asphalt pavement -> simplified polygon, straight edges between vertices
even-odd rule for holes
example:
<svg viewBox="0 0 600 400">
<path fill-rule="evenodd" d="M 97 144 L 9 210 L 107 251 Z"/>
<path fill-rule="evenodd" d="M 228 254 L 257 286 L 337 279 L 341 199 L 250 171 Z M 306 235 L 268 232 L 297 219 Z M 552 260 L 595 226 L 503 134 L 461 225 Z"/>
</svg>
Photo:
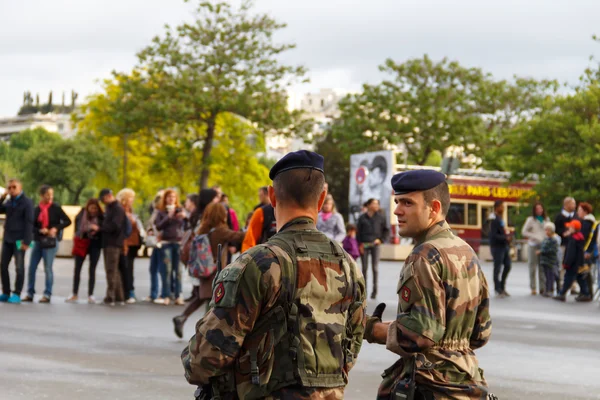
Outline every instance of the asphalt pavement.
<svg viewBox="0 0 600 400">
<path fill-rule="evenodd" d="M 51 304 L 0 304 L 0 400 L 58 399 L 192 399 L 194 388 L 185 381 L 179 356 L 187 341 L 174 336 L 171 318 L 183 309 L 179 306 L 164 306 L 145 303 L 123 306 L 88 305 L 84 298 L 77 304 L 65 304 L 72 284 L 73 264 L 72 259 L 57 259 L 55 266 L 55 286 Z M 505 299 L 492 299 L 493 334 L 489 344 L 476 353 L 492 391 L 502 399 L 542 399 L 547 400 L 570 399 L 600 399 L 600 309 L 597 303 L 576 304 L 571 296 L 566 304 L 530 294 L 526 264 L 514 264 L 506 289 L 513 295 Z M 351 381 L 344 398 L 352 400 L 374 399 L 382 371 L 397 359 L 382 346 L 365 343 L 356 366 L 351 373 Z M 402 263 L 383 262 L 380 268 L 379 298 L 368 302 L 371 311 L 380 300 L 388 304 L 384 318 L 391 319 L 395 316 L 397 279 Z M 148 258 L 136 261 L 135 280 L 137 297 L 142 298 L 148 295 Z M 100 263 L 97 272 L 96 298 L 101 299 L 105 289 L 104 269 Z M 185 327 L 185 338 L 193 334 L 195 321 L 202 316 L 198 312 Z M 38 268 L 37 293 L 43 292 L 44 279 L 43 268 Z M 87 293 L 87 263 L 82 276 L 80 295 Z M 491 281 L 491 265 L 485 264 L 486 277 Z M 183 293 L 190 293 L 190 283 L 186 280 Z"/>
</svg>

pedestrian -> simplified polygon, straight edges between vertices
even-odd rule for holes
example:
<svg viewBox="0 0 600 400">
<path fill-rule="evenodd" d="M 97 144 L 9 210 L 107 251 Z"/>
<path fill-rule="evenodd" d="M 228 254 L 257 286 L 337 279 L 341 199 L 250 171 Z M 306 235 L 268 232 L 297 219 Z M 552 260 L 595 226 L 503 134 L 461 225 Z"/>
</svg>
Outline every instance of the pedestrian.
<svg viewBox="0 0 600 400">
<path fill-rule="evenodd" d="M 155 223 L 161 238 L 161 272 L 166 278 L 163 285 L 162 296 L 165 305 L 169 305 L 173 294 L 176 305 L 184 305 L 184 300 L 181 294 L 181 287 L 182 281 L 180 259 L 180 244 L 183 234 L 183 227 L 186 216 L 183 210 L 179 205 L 178 195 L 175 190 L 167 189 L 164 194 Z"/>
<path fill-rule="evenodd" d="M 367 274 L 368 276 L 369 255 L 371 258 L 372 269 L 373 275 L 373 287 L 371 295 L 371 299 L 376 299 L 378 290 L 378 268 L 380 257 L 380 245 L 388 240 L 390 232 L 386 218 L 380 210 L 380 205 L 379 200 L 372 198 L 365 203 L 367 208 L 366 212 L 360 216 L 357 225 L 357 238 L 361 255 L 362 272 L 365 280 L 365 284 L 368 284 Z"/>
<path fill-rule="evenodd" d="M 356 238 L 357 230 L 356 226 L 353 224 L 346 224 L 346 236 L 342 242 L 343 247 L 346 252 L 356 260 L 360 257 L 359 245 Z"/>
<path fill-rule="evenodd" d="M 163 198 L 164 191 L 160 190 L 155 196 L 150 208 L 151 217 L 149 219 L 146 225 L 146 236 L 144 244 L 147 249 L 151 249 L 149 268 L 150 282 L 150 295 L 143 300 L 146 302 L 151 302 L 155 304 L 164 304 L 164 299 L 159 296 L 159 275 L 161 279 L 161 290 L 165 285 L 166 274 L 160 273 L 162 254 L 160 246 L 160 236 L 158 230 L 155 225 L 155 222 L 159 212 L 159 208 Z"/>
<path fill-rule="evenodd" d="M 318 216 L 317 229 L 325 234 L 327 237 L 340 243 L 343 241 L 346 235 L 346 230 L 344 224 L 343 216 L 337 211 L 333 197 L 331 195 L 327 195 L 325 202 Z"/>
<path fill-rule="evenodd" d="M 199 195 L 194 193 L 195 194 L 188 194 L 184 203 L 184 209 L 186 213 L 186 217 L 184 220 L 184 231 L 194 230 L 195 224 L 192 220 L 192 216 L 195 212 L 198 206 Z"/>
<path fill-rule="evenodd" d="M 223 399 L 246 398 L 250 392 L 253 398 L 294 399 L 342 399 L 350 370 L 356 361 L 364 332 L 364 282 L 356 265 L 337 243 L 316 230 L 317 215 L 325 199 L 323 165 L 323 158 L 315 152 L 299 151 L 287 155 L 277 162 L 269 172 L 274 186 L 269 188 L 269 197 L 276 211 L 278 232 L 267 244 L 255 246 L 218 274 L 214 286 L 210 311 L 196 324 L 196 333 L 181 355 L 187 382 L 202 386 L 202 391 L 215 393 Z"/>
<path fill-rule="evenodd" d="M 569 239 L 567 232 L 566 222 L 567 223 L 576 218 L 575 212 L 576 210 L 576 200 L 572 197 L 566 197 L 563 201 L 563 206 L 560 212 L 556 216 L 554 221 L 556 232 L 562 239 L 559 257 L 561 268 L 559 268 L 559 281 L 557 284 L 561 289 L 564 279 L 564 275 L 566 271 L 562 266 L 564 259 L 566 249 Z"/>
<path fill-rule="evenodd" d="M 73 253 L 75 265 L 74 267 L 73 290 L 72 294 L 65 302 L 77 303 L 81 272 L 85 260 L 89 255 L 88 284 L 88 304 L 96 304 L 94 296 L 96 268 L 102 251 L 102 241 L 101 232 L 92 230 L 91 225 L 102 226 L 104 216 L 99 201 L 93 198 L 88 200 L 85 206 L 77 215 L 75 220 L 74 248 Z"/>
<path fill-rule="evenodd" d="M 237 214 L 234 209 L 230 206 L 229 202 L 229 198 L 227 194 L 222 194 L 221 198 L 221 202 L 225 207 L 228 212 L 228 218 L 231 222 L 231 229 L 236 232 L 240 230 L 239 221 L 237 215 Z"/>
<path fill-rule="evenodd" d="M 505 224 L 503 219 L 504 207 L 504 203 L 499 200 L 494 203 L 494 212 L 495 218 L 491 220 L 489 236 L 490 249 L 492 254 L 494 267 L 493 271 L 494 277 L 494 286 L 496 295 L 501 298 L 510 296 L 506 289 L 506 281 L 511 268 L 510 243 L 510 233 Z"/>
<path fill-rule="evenodd" d="M 597 244 L 598 236 L 597 232 L 598 224 L 593 213 L 593 206 L 586 202 L 581 202 L 577 209 L 577 216 L 582 224 L 581 232 L 585 238 L 584 253 L 584 264 L 580 269 L 579 274 L 583 274 L 583 279 L 587 281 L 588 291 L 592 294 L 593 292 L 593 285 L 592 266 L 595 264 L 598 251 L 598 246 Z"/>
<path fill-rule="evenodd" d="M 205 208 L 200 226 L 195 233 L 197 235 L 207 234 L 210 242 L 211 251 L 215 264 L 217 260 L 217 250 L 219 244 L 223 246 L 223 249 L 240 244 L 244 237 L 244 232 L 237 232 L 230 229 L 227 225 L 227 210 L 222 204 L 216 203 L 211 203 Z M 173 318 L 174 328 L 176 334 L 179 338 L 183 338 L 183 326 L 186 320 L 205 303 L 207 306 L 212 296 L 212 286 L 216 273 L 209 277 L 205 278 L 196 278 L 192 277 L 194 295 L 182 314 Z M 226 265 L 227 255 L 225 249 L 221 255 L 222 265 Z"/>
<path fill-rule="evenodd" d="M 528 239 L 528 258 L 529 274 L 531 294 L 537 295 L 536 280 L 536 274 L 539 281 L 539 286 L 540 294 L 543 294 L 546 286 L 545 277 L 545 273 L 540 263 L 538 256 L 541 244 L 545 237 L 545 231 L 544 224 L 549 221 L 546 215 L 544 206 L 537 201 L 532 208 L 532 215 L 527 218 L 522 229 L 522 234 L 524 238 Z"/>
<path fill-rule="evenodd" d="M 6 214 L 6 219 L 4 225 L 4 230 L 2 242 L 2 252 L 0 266 L 2 286 L 2 293 L 0 296 L 0 302 L 6 302 L 16 304 L 21 304 L 21 293 L 24 284 L 25 268 L 25 253 L 32 243 L 33 237 L 33 232 L 34 210 L 32 201 L 26 196 L 22 188 L 22 183 L 17 179 L 12 179 L 8 181 L 7 190 L 0 198 L 0 214 Z M 11 293 L 9 269 L 10 261 L 14 258 L 16 273 L 16 279 L 14 291 Z"/>
<path fill-rule="evenodd" d="M 25 302 L 30 302 L 34 301 L 36 273 L 39 263 L 43 258 L 45 278 L 45 288 L 43 296 L 39 301 L 41 303 L 50 303 L 52 294 L 53 281 L 53 264 L 62 236 L 63 229 L 71 225 L 71 220 L 62 209 L 61 206 L 54 202 L 54 192 L 52 187 L 48 185 L 42 185 L 39 192 L 41 198 L 39 204 L 34 211 L 34 223 L 33 242 L 28 273 L 28 295 L 22 300 Z"/>
<path fill-rule="evenodd" d="M 258 193 L 259 203 L 254 207 L 254 211 L 258 210 L 257 209 L 270 204 L 269 198 L 268 195 L 268 188 L 267 186 L 263 186 L 259 188 Z"/>
<path fill-rule="evenodd" d="M 102 235 L 104 254 L 104 262 L 107 286 L 106 293 L 103 304 L 113 306 L 117 302 L 121 305 L 125 305 L 125 300 L 119 267 L 120 258 L 123 251 L 123 246 L 126 235 L 126 215 L 125 211 L 121 205 L 116 199 L 112 190 L 104 188 L 100 191 L 99 200 L 105 205 L 104 218 L 101 226 L 93 224 L 90 227 L 93 233 L 100 232 Z"/>
<path fill-rule="evenodd" d="M 553 286 L 555 278 L 555 266 L 558 261 L 559 243 L 555 238 L 555 225 L 551 222 L 545 222 L 544 227 L 546 236 L 542 242 L 538 251 L 538 255 L 540 260 L 540 264 L 544 272 L 546 278 L 545 283 L 545 291 L 541 294 L 545 297 L 552 297 L 554 290 Z"/>
<path fill-rule="evenodd" d="M 194 209 L 190 217 L 189 224 L 194 232 L 199 228 L 203 214 L 206 209 L 210 204 L 219 202 L 219 197 L 217 192 L 213 189 L 201 189 L 197 197 L 196 207 Z M 187 303 L 193 301 L 197 293 L 197 291 L 192 288 L 192 291 L 189 297 L 184 300 Z"/>
<path fill-rule="evenodd" d="M 431 170 L 414 170 L 393 175 L 392 182 L 396 205 L 394 213 L 398 219 L 399 236 L 415 238 L 416 244 L 404 264 L 398 285 L 398 308 L 394 322 L 382 322 L 381 318 L 386 305 L 382 303 L 377 306 L 372 316 L 367 318 L 365 339 L 372 343 L 385 344 L 387 349 L 401 356 L 395 364 L 384 372 L 377 399 L 487 399 L 488 387 L 473 350 L 479 349 L 487 343 L 490 337 L 492 325 L 489 313 L 489 295 L 488 286 L 477 255 L 467 243 L 453 233 L 445 219 L 450 206 L 449 188 L 444 174 Z M 415 391 L 412 398 L 411 390 Z"/>
<path fill-rule="evenodd" d="M 135 191 L 126 187 L 117 193 L 117 199 L 122 206 L 131 225 L 132 229 L 130 235 L 124 240 L 123 253 L 120 258 L 119 268 L 123 285 L 124 293 L 127 305 L 136 303 L 134 280 L 134 263 L 146 235 L 143 224 L 138 216 L 134 213 L 133 206 L 135 199 Z"/>
<path fill-rule="evenodd" d="M 584 265 L 584 258 L 585 238 L 581 231 L 582 225 L 579 220 L 575 219 L 565 224 L 567 230 L 565 233 L 569 238 L 564 260 L 563 267 L 566 271 L 564 278 L 564 283 L 559 293 L 553 297 L 556 300 L 566 302 L 566 294 L 574 281 L 577 280 L 581 290 L 580 294 L 575 300 L 579 302 L 590 302 L 592 298 L 588 290 L 587 282 L 579 272 L 579 268 Z"/>
<path fill-rule="evenodd" d="M 244 252 L 257 245 L 265 243 L 273 236 L 277 233 L 277 227 L 274 208 L 270 203 L 255 210 L 250 220 L 244 241 L 243 240 L 241 251 Z"/>
</svg>

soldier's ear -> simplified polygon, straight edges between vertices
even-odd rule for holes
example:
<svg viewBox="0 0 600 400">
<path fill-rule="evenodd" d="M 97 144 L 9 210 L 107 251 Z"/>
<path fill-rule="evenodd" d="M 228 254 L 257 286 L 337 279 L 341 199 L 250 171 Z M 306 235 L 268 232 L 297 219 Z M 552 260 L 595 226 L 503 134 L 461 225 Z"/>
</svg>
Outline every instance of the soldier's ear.
<svg viewBox="0 0 600 400">
<path fill-rule="evenodd" d="M 327 190 L 324 189 L 320 195 L 319 199 L 318 200 L 318 210 L 322 210 L 321 209 L 324 203 L 327 196 Z"/>
<path fill-rule="evenodd" d="M 275 195 L 275 191 L 273 187 L 274 186 L 269 186 L 268 189 L 268 195 L 270 202 L 273 207 L 276 207 L 276 203 L 277 203 Z"/>
<path fill-rule="evenodd" d="M 432 211 L 433 212 L 437 215 L 440 215 L 442 210 L 442 205 L 440 201 L 436 199 L 435 199 L 431 201 L 431 205 Z"/>
</svg>

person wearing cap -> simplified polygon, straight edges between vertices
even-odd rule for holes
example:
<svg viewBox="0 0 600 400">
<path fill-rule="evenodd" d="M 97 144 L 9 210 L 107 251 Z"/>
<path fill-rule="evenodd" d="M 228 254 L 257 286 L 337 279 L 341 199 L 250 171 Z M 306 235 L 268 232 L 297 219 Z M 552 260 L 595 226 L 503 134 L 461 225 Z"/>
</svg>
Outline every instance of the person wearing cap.
<svg viewBox="0 0 600 400">
<path fill-rule="evenodd" d="M 563 267 L 566 271 L 564 278 L 564 283 L 559 293 L 553 297 L 556 300 L 566 302 L 566 293 L 571 287 L 576 279 L 582 291 L 575 301 L 584 302 L 588 302 L 592 300 L 586 279 L 579 272 L 579 268 L 584 265 L 585 255 L 585 247 L 586 237 L 581 233 L 582 225 L 578 219 L 574 219 L 564 225 L 568 229 L 565 233 L 569 238 L 563 263 Z"/>
<path fill-rule="evenodd" d="M 323 157 L 313 152 L 297 151 L 286 155 L 274 165 L 269 174 L 274 183 L 267 190 L 275 212 L 278 232 L 267 243 L 258 245 L 243 253 L 237 260 L 217 274 L 214 282 L 210 311 L 196 324 L 196 333 L 182 353 L 182 360 L 188 382 L 201 386 L 196 393 L 196 398 L 211 398 L 342 399 L 350 370 L 356 361 L 363 337 L 365 316 L 365 290 L 363 278 L 353 259 L 335 242 L 316 229 L 317 215 L 325 200 Z"/>
<path fill-rule="evenodd" d="M 397 217 L 400 236 L 413 238 L 416 243 L 401 272 L 398 287 L 398 306 L 396 321 L 381 322 L 385 303 L 378 304 L 372 316 L 368 317 L 365 332 L 365 339 L 371 343 L 384 344 L 387 349 L 402 357 L 385 372 L 376 398 L 413 398 L 409 395 L 414 390 L 414 399 L 485 399 L 488 394 L 488 387 L 473 350 L 481 348 L 490 339 L 492 324 L 489 312 L 489 294 L 487 282 L 476 254 L 469 245 L 453 233 L 445 220 L 450 204 L 449 190 L 444 174 L 431 170 L 419 170 L 399 173 L 392 178 L 396 207 L 394 213 Z"/>
<path fill-rule="evenodd" d="M 124 209 L 116 199 L 111 189 L 101 189 L 99 196 L 99 200 L 105 205 L 104 218 L 101 226 L 93 225 L 90 227 L 92 232 L 100 232 L 102 235 L 104 254 L 104 261 L 107 285 L 106 296 L 104 300 L 104 304 L 114 306 L 116 301 L 124 306 L 124 292 L 119 269 L 119 261 L 122 254 L 125 237 L 126 214 Z"/>
</svg>

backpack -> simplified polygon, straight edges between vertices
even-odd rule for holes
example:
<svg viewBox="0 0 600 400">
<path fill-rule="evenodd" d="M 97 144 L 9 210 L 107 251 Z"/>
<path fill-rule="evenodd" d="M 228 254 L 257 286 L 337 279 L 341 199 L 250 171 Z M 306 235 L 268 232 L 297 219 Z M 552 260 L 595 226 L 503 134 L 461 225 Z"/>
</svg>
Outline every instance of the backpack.
<svg viewBox="0 0 600 400">
<path fill-rule="evenodd" d="M 124 233 L 126 239 L 130 237 L 132 233 L 133 228 L 130 220 L 126 215 L 125 217 Z"/>
<path fill-rule="evenodd" d="M 209 235 L 214 231 L 214 227 L 208 233 L 196 235 L 192 240 L 190 250 L 189 259 L 187 266 L 190 276 L 197 278 L 208 278 L 216 272 L 217 268 L 216 262 L 212 252 Z"/>
</svg>

